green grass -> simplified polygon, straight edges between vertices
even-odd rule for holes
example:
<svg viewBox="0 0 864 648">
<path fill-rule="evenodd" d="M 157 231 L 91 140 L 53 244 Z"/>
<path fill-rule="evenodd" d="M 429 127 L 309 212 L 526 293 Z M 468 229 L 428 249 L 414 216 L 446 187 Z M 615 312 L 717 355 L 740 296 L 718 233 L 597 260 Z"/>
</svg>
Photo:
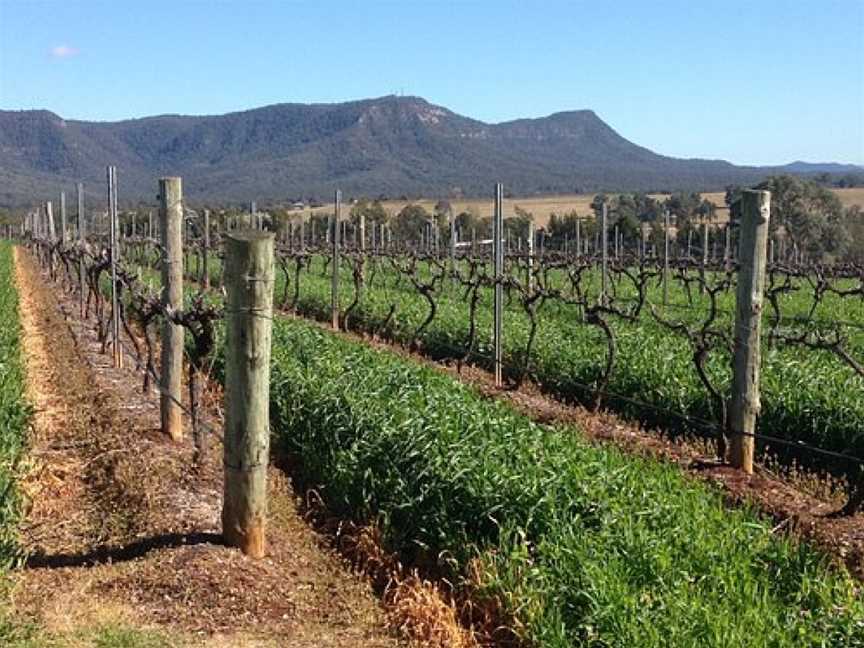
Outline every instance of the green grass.
<svg viewBox="0 0 864 648">
<path fill-rule="evenodd" d="M 31 411 L 24 397 L 25 379 L 20 338 L 21 334 L 18 315 L 18 299 L 14 277 L 14 265 L 11 245 L 0 241 L 0 320 L 3 324 L 0 328 L 0 574 L 11 565 L 17 556 L 17 526 L 20 516 L 20 502 L 15 487 L 16 467 L 24 446 L 26 429 Z"/>
<path fill-rule="evenodd" d="M 772 346 L 764 342 L 759 433 L 864 458 L 864 381 L 832 353 L 787 346 Z M 697 376 L 688 342 L 655 322 L 647 310 L 635 324 L 611 316 L 609 320 L 617 338 L 616 362 L 603 406 L 627 417 L 676 434 L 715 435 L 714 430 L 692 420 L 718 421 L 716 406 Z M 550 300 L 538 312 L 539 327 L 531 356 L 530 375 L 549 395 L 567 402 L 593 403 L 595 383 L 605 362 L 606 343 L 598 328 L 586 325 L 576 307 Z M 407 345 L 428 313 L 428 305 L 404 277 L 400 280 L 384 259 L 375 273 L 367 264 L 368 281 L 358 305 L 351 313 L 350 329 L 375 333 L 391 341 Z M 420 337 L 421 350 L 436 360 L 463 357 L 470 323 L 464 290 L 444 280 L 436 293 L 437 316 Z M 315 255 L 311 269 L 301 272 L 298 314 L 322 321 L 330 321 L 330 274 L 325 269 L 325 256 Z M 859 325 L 845 328 L 854 356 L 864 360 L 864 301 L 828 295 L 814 313 L 816 321 L 844 320 Z M 504 375 L 518 376 L 524 363 L 530 321 L 514 297 L 504 313 Z M 862 478 L 857 464 L 820 456 L 799 448 L 760 442 L 760 453 L 767 446 L 783 460 L 854 480 Z M 492 290 L 482 289 L 478 308 L 476 342 L 470 360 L 486 368 L 492 368 Z M 689 300 L 682 286 L 672 281 L 666 318 L 695 325 L 709 301 L 694 287 Z M 728 397 L 731 387 L 731 358 L 727 350 L 716 350 L 710 356 L 707 369 L 713 383 Z M 809 311 L 812 288 L 799 279 L 799 291 L 780 297 L 783 316 L 799 316 Z M 731 334 L 734 305 L 734 289 L 720 294 L 718 306 L 722 311 L 717 323 Z M 353 285 L 348 268 L 341 268 L 340 303 L 343 313 L 353 299 Z M 286 293 L 285 275 L 277 269 L 276 302 L 281 303 Z M 662 304 L 662 288 L 656 280 L 649 287 L 649 303 Z M 217 286 L 221 264 L 215 256 L 210 263 L 212 283 Z M 586 274 L 586 283 L 596 292 L 600 281 L 597 272 Z M 550 282 L 561 287 L 565 280 L 560 269 L 550 272 Z M 633 293 L 633 287 L 626 281 L 617 288 L 623 297 Z M 394 304 L 397 308 L 387 327 L 383 327 Z M 771 313 L 765 309 L 765 337 Z M 428 277 L 428 267 L 421 265 L 421 271 Z M 853 285 L 847 281 L 841 283 L 846 289 Z"/>
<path fill-rule="evenodd" d="M 769 347 L 766 342 L 763 353 L 761 433 L 864 457 L 864 381 L 832 354 L 788 347 Z M 714 404 L 697 377 L 688 342 L 661 327 L 646 313 L 636 325 L 610 317 L 618 345 L 615 369 L 608 390 L 623 397 L 609 396 L 603 405 L 652 426 L 691 433 L 704 431 L 664 412 L 714 420 Z M 531 376 L 550 394 L 565 401 L 590 402 L 594 384 L 605 361 L 606 345 L 598 329 L 585 325 L 575 307 L 549 301 L 540 311 L 538 332 L 531 358 Z M 425 300 L 404 280 L 397 286 L 392 272 L 384 269 L 366 289 L 350 320 L 351 329 L 376 332 L 393 341 L 408 344 L 429 310 Z M 438 314 L 422 336 L 422 350 L 434 358 L 445 359 L 463 356 L 468 332 L 468 307 L 461 290 L 450 289 L 446 281 L 437 298 Z M 330 320 L 330 281 L 317 260 L 311 272 L 302 272 L 298 311 L 302 315 L 323 321 Z M 528 334 L 528 317 L 515 301 L 505 309 L 504 360 L 507 374 L 516 375 L 524 362 L 524 349 Z M 486 290 L 478 308 L 476 349 L 472 360 L 488 368 L 491 364 L 491 291 Z M 714 382 L 727 393 L 731 384 L 731 359 L 726 351 L 713 352 L 707 368 Z M 848 298 L 833 306 L 835 315 L 864 324 L 864 305 Z M 808 464 L 845 473 L 851 466 L 823 462 L 807 453 L 790 455 Z M 694 309 L 670 310 L 668 318 L 683 317 L 692 323 L 706 299 L 694 293 Z M 344 310 L 353 298 L 353 284 L 344 272 L 340 287 L 340 304 Z M 788 298 L 783 311 L 799 314 L 808 307 L 803 293 Z M 859 355 L 864 352 L 864 340 L 859 332 L 851 331 L 853 348 Z M 672 290 L 672 303 L 680 306 L 687 302 L 682 290 Z M 732 311 L 734 296 L 725 295 L 720 305 Z M 393 304 L 398 308 L 388 327 L 381 329 Z M 280 272 L 275 293 L 281 297 L 285 283 Z M 719 321 L 731 331 L 732 318 L 728 313 Z M 659 409 L 631 403 L 631 398 Z M 819 311 L 816 317 L 830 317 L 830 313 Z"/>
<path fill-rule="evenodd" d="M 177 648 L 191 644 L 184 640 L 155 630 L 141 629 L 118 623 L 110 623 L 80 628 L 72 632 L 59 634 L 41 629 L 35 625 L 0 618 L 0 640 L 4 648 Z"/>
<path fill-rule="evenodd" d="M 395 356 L 342 340 L 300 321 L 275 320 L 271 394 L 271 424 L 276 443 L 300 459 L 305 486 L 316 487 L 336 514 L 362 522 L 377 521 L 389 549 L 399 552 L 403 559 L 457 581 L 466 575 L 469 562 L 479 559 L 483 578 L 475 597 L 500 600 L 519 624 L 525 639 L 539 646 L 780 646 L 864 646 L 864 607 L 855 583 L 811 547 L 772 535 L 771 526 L 748 510 L 727 510 L 720 492 L 687 479 L 677 468 L 583 443 L 578 432 L 542 427 L 445 376 Z"/>
</svg>

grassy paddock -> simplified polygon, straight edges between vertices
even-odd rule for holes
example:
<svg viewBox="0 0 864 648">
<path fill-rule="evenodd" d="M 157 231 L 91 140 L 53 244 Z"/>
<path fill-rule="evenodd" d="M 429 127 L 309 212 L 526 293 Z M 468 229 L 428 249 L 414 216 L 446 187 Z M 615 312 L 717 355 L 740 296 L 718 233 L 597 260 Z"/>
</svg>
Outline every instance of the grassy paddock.
<svg viewBox="0 0 864 648">
<path fill-rule="evenodd" d="M 593 215 L 591 203 L 596 194 L 563 194 L 557 195 L 526 197 L 517 197 L 505 200 L 505 217 L 515 214 L 516 206 L 532 214 L 536 227 L 545 227 L 553 213 L 561 215 L 574 211 L 583 216 Z M 467 211 L 483 216 L 491 216 L 493 210 L 492 187 L 488 199 L 458 199 L 450 201 L 456 214 Z M 835 188 L 831 190 L 840 200 L 844 207 L 855 205 L 864 205 L 864 188 Z M 419 199 L 415 201 L 390 200 L 382 202 L 384 207 L 392 216 L 400 212 L 406 205 L 414 203 L 419 204 L 432 214 L 437 199 Z M 712 202 L 718 207 L 716 218 L 718 222 L 726 222 L 728 218 L 724 192 L 702 192 L 701 197 Z M 333 213 L 333 204 L 328 204 L 310 211 L 314 213 L 328 215 Z M 669 194 L 650 194 L 650 196 L 660 201 L 664 200 Z M 310 210 L 299 212 L 305 216 Z"/>
</svg>

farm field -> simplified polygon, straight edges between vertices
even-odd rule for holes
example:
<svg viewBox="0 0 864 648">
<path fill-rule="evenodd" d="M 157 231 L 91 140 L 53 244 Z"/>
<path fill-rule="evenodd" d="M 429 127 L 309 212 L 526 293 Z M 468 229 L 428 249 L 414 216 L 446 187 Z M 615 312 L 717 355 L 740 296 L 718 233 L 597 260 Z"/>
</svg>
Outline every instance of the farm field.
<svg viewBox="0 0 864 648">
<path fill-rule="evenodd" d="M 591 203 L 595 194 L 570 194 L 532 197 L 515 197 L 505 202 L 505 218 L 515 214 L 516 206 L 533 214 L 535 226 L 540 227 L 546 226 L 552 213 L 560 215 L 574 210 L 581 215 L 591 214 Z M 483 216 L 490 216 L 492 209 L 492 197 L 488 199 L 452 200 L 451 203 L 455 213 L 472 210 Z M 837 195 L 844 207 L 855 205 L 864 206 L 864 188 L 839 188 L 831 190 Z M 396 214 L 408 204 L 415 203 L 421 205 L 431 214 L 438 199 L 422 199 L 413 201 L 386 200 L 381 203 L 391 214 Z M 704 192 L 701 196 L 717 205 L 716 219 L 720 222 L 728 221 L 728 211 L 725 205 L 725 192 Z M 310 211 L 319 214 L 332 214 L 333 204 L 328 204 Z M 650 194 L 654 199 L 663 200 L 667 194 Z M 349 209 L 351 205 L 344 205 L 343 209 Z M 308 210 L 297 213 L 310 213 Z"/>
<path fill-rule="evenodd" d="M 254 1 L 113 3 L 85 0 L 62 4 L 0 0 L 0 648 L 864 648 L 864 120 L 859 89 L 864 0 L 824 3 L 769 0 L 683 8 L 672 3 L 370 2 Z"/>
<path fill-rule="evenodd" d="M 277 454 L 286 456 L 297 485 L 313 490 L 337 518 L 370 529 L 403 564 L 455 585 L 454 596 L 490 613 L 495 628 L 534 645 L 560 647 L 589 642 L 612 646 L 715 645 L 841 645 L 864 641 L 864 616 L 855 581 L 818 551 L 792 537 L 774 536 L 773 525 L 748 508 L 729 510 L 719 490 L 689 480 L 677 467 L 587 444 L 574 429 L 543 427 L 432 369 L 339 337 L 303 320 L 274 317 L 270 393 L 270 428 Z M 436 314 L 418 335 L 429 306 L 406 277 L 379 258 L 355 304 L 349 264 L 342 268 L 340 302 L 349 328 L 372 332 L 408 346 L 415 342 L 434 359 L 464 357 L 469 321 L 463 289 L 444 279 L 436 296 Z M 642 322 L 631 330 L 615 324 L 623 377 L 613 385 L 694 414 L 712 405 L 695 380 L 686 378 L 690 352 L 685 344 Z M 575 306 L 551 302 L 541 311 L 532 376 L 564 399 L 581 399 L 603 361 L 602 341 L 585 327 Z M 777 374 L 762 396 L 767 405 L 774 385 L 798 379 L 799 411 L 781 412 L 789 403 L 765 407 L 800 419 L 816 404 L 839 396 L 824 384 L 839 368 L 795 363 L 780 352 Z M 300 275 L 297 311 L 314 319 L 329 320 L 329 275 L 325 257 L 318 254 Z M 511 375 L 520 369 L 529 322 L 514 296 L 506 309 L 505 355 Z M 863 414 L 826 406 L 812 427 L 830 431 L 838 445 L 856 442 L 847 432 Z M 479 290 L 473 361 L 489 365 L 490 291 Z M 675 290 L 670 306 L 690 317 L 705 310 L 705 298 Z M 289 306 L 293 287 L 277 269 L 276 301 Z M 214 378 L 224 380 L 223 355 L 216 353 Z M 792 315 L 806 310 L 808 304 L 789 298 Z M 428 281 L 434 272 L 430 265 L 415 278 Z M 212 283 L 218 285 L 219 263 L 213 258 Z M 144 284 L 153 282 L 153 270 L 141 271 Z M 552 275 L 548 281 L 563 286 L 566 275 Z M 846 302 L 822 304 L 833 313 Z M 718 374 L 729 358 L 715 357 Z M 854 319 L 862 315 L 853 307 L 844 315 Z M 591 274 L 586 281 L 596 291 L 597 277 Z M 821 375 L 801 383 L 816 367 Z M 135 252 L 127 251 L 127 263 L 135 264 Z M 214 290 L 209 299 L 217 305 L 222 300 Z M 658 286 L 651 286 L 650 298 L 657 300 Z M 620 299 L 630 298 L 622 281 Z M 723 294 L 724 314 L 732 306 Z"/>
</svg>

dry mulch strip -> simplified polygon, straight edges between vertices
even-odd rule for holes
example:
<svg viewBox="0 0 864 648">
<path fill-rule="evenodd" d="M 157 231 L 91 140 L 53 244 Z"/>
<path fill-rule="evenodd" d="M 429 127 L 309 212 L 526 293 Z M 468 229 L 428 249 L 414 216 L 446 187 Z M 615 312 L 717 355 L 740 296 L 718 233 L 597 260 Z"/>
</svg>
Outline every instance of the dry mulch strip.
<svg viewBox="0 0 864 648">
<path fill-rule="evenodd" d="M 77 302 L 49 285 L 30 256 L 18 249 L 16 256 L 30 394 L 38 409 L 29 451 L 32 465 L 23 487 L 33 500 L 21 533 L 30 561 L 17 575 L 13 601 L 18 613 L 51 629 L 80 620 L 84 623 L 109 615 L 142 625 L 170 627 L 197 644 L 245 645 L 251 636 L 282 646 L 350 646 L 387 647 L 401 645 L 387 629 L 386 616 L 368 583 L 348 570 L 347 565 L 302 519 L 290 484 L 275 467 L 270 473 L 272 515 L 268 532 L 269 556 L 257 562 L 219 544 L 222 477 L 220 444 L 214 441 L 198 470 L 191 469 L 192 442 L 173 444 L 159 433 L 158 394 L 142 392 L 142 377 L 129 357 L 124 369 L 113 369 L 109 354 L 102 354 L 92 321 L 79 322 Z"/>
</svg>

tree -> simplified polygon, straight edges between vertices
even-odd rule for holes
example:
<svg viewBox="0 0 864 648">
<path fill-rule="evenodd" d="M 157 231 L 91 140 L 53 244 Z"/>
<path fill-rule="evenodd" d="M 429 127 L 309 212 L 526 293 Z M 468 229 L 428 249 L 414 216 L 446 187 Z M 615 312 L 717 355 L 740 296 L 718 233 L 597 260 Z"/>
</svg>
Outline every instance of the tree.
<svg viewBox="0 0 864 648">
<path fill-rule="evenodd" d="M 675 192 L 668 197 L 664 203 L 664 207 L 674 219 L 677 231 L 677 240 L 683 244 L 689 237 L 691 233 L 697 229 L 698 225 L 697 221 L 701 216 L 700 210 L 703 209 L 703 201 L 699 193 Z"/>
<path fill-rule="evenodd" d="M 528 239 L 530 225 L 534 219 L 531 213 L 517 206 L 515 208 L 515 216 L 505 219 L 504 224 L 505 236 L 511 236 L 523 239 Z"/>
<path fill-rule="evenodd" d="M 436 217 L 442 217 L 446 219 L 452 215 L 453 209 L 451 204 L 448 200 L 440 199 L 435 205 L 433 211 Z"/>
<path fill-rule="evenodd" d="M 594 196 L 591 203 L 591 207 L 594 212 L 596 217 L 599 219 L 601 215 L 602 207 L 604 204 L 608 204 L 609 200 L 605 193 L 599 193 Z"/>
<path fill-rule="evenodd" d="M 848 234 L 848 244 L 844 259 L 849 262 L 864 263 L 864 212 L 859 205 L 854 205 L 846 209 L 844 216 L 844 220 L 845 228 Z"/>
<path fill-rule="evenodd" d="M 725 194 L 724 201 L 729 211 L 730 222 L 736 224 L 740 222 L 741 210 L 741 204 L 740 202 L 742 190 L 739 185 L 727 185 Z"/>
<path fill-rule="evenodd" d="M 757 189 L 771 191 L 771 212 L 770 231 L 772 236 L 783 236 L 811 258 L 832 261 L 844 255 L 848 242 L 848 234 L 844 224 L 843 209 L 839 199 L 832 191 L 811 180 L 789 175 L 771 176 L 758 185 Z"/>
<path fill-rule="evenodd" d="M 477 213 L 473 210 L 467 210 L 460 213 L 456 216 L 456 227 L 461 233 L 462 238 L 469 236 L 472 229 L 480 230 L 481 223 Z"/>
<path fill-rule="evenodd" d="M 370 201 L 364 198 L 358 200 L 352 207 L 350 213 L 351 222 L 356 225 L 359 224 L 360 216 L 364 215 L 366 225 L 386 223 L 389 219 L 389 214 L 383 206 L 378 200 Z"/>
<path fill-rule="evenodd" d="M 404 241 L 419 241 L 426 226 L 432 217 L 420 204 L 412 203 L 405 206 L 396 217 L 393 226 L 394 234 Z"/>
</svg>

